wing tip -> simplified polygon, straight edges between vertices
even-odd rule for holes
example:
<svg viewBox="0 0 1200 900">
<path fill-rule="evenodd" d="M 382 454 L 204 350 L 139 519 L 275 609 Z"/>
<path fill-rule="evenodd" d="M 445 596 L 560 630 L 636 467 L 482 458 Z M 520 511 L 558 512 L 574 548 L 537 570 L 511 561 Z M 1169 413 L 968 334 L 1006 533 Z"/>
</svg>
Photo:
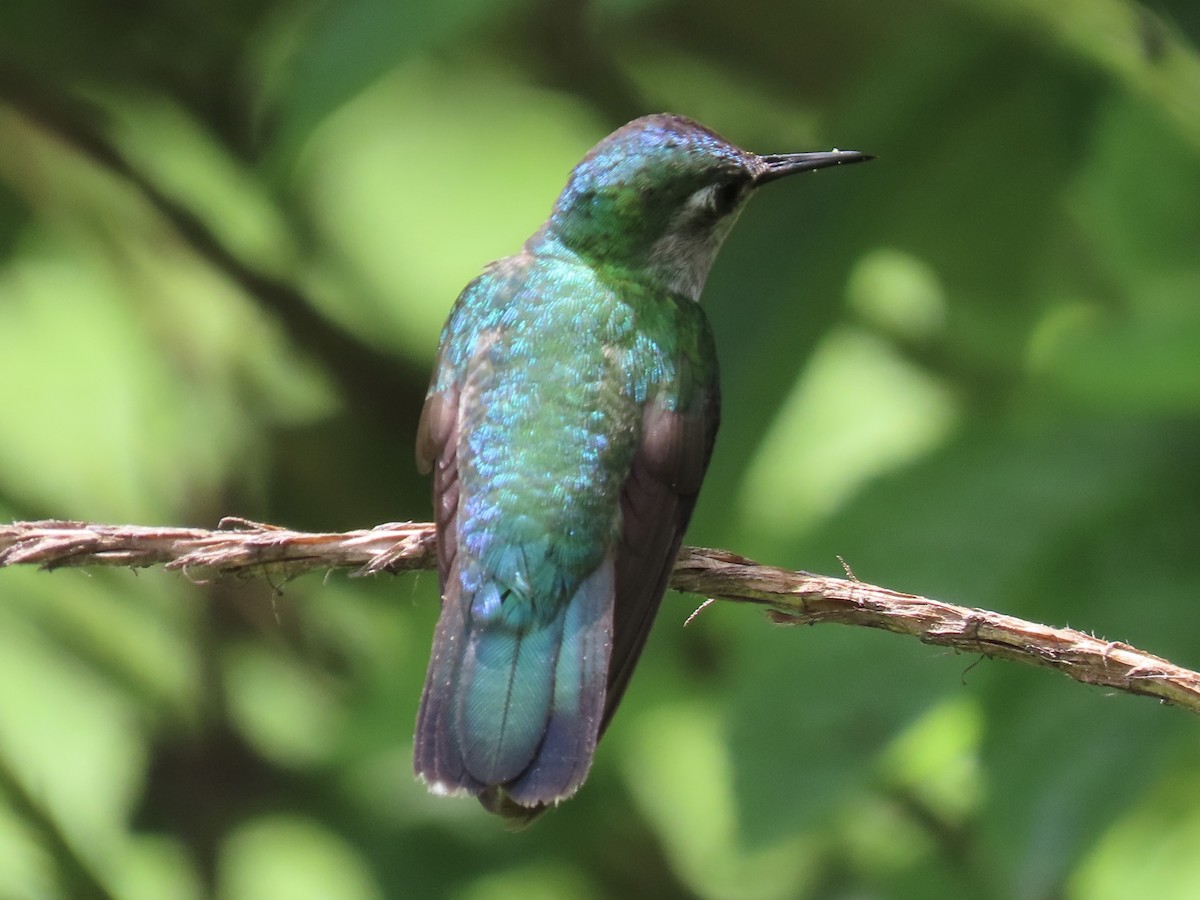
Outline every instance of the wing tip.
<svg viewBox="0 0 1200 900">
<path fill-rule="evenodd" d="M 501 818 L 506 830 L 515 832 L 526 828 L 539 818 L 549 809 L 558 803 L 537 803 L 533 805 L 527 805 L 517 802 L 503 786 L 494 786 L 486 789 L 477 796 L 485 810 Z"/>
</svg>

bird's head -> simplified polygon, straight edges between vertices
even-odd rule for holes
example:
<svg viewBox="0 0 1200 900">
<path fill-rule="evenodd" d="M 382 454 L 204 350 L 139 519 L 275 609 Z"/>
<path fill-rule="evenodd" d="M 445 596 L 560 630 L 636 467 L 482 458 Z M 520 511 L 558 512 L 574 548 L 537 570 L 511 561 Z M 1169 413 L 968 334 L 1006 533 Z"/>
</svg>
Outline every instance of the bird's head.
<svg viewBox="0 0 1200 900">
<path fill-rule="evenodd" d="M 758 156 L 732 144 L 708 128 L 682 116 L 661 114 L 637 118 L 603 139 L 576 166 L 547 223 L 547 231 L 563 245 L 596 265 L 641 273 L 682 295 L 697 299 L 719 247 L 750 195 L 761 185 L 794 173 L 872 158 L 852 150 Z"/>
</svg>

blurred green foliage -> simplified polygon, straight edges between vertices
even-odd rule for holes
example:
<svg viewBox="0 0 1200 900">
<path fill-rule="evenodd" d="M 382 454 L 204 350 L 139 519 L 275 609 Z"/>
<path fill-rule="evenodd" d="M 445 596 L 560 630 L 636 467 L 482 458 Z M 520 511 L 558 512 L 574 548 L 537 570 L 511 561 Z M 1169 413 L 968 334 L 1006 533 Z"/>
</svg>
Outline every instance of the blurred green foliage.
<svg viewBox="0 0 1200 900">
<path fill-rule="evenodd" d="M 413 472 L 411 444 L 439 327 L 456 293 L 488 260 L 512 252 L 544 217 L 569 168 L 600 136 L 632 116 L 667 109 L 697 117 L 752 150 L 851 147 L 879 154 L 873 165 L 791 181 L 756 200 L 729 241 L 704 297 L 721 347 L 726 419 L 689 539 L 785 566 L 836 572 L 840 553 L 863 579 L 1128 641 L 1195 668 L 1200 659 L 1200 10 L 1191 0 L 1063 0 L 813 2 L 258 0 L 160 3 L 8 0 L 0 11 L 0 517 L 212 525 L 224 514 L 326 530 L 429 517 L 428 485 Z M 1019 666 L 967 658 L 863 630 L 773 628 L 747 609 L 718 605 L 681 631 L 694 600 L 672 596 L 585 790 L 532 829 L 512 836 L 472 803 L 431 798 L 408 774 L 412 727 L 437 600 L 434 577 L 199 583 L 174 573 L 0 571 L 0 896 L 7 898 L 599 898 L 1190 898 L 1200 895 L 1200 727 L 1182 713 Z"/>
</svg>

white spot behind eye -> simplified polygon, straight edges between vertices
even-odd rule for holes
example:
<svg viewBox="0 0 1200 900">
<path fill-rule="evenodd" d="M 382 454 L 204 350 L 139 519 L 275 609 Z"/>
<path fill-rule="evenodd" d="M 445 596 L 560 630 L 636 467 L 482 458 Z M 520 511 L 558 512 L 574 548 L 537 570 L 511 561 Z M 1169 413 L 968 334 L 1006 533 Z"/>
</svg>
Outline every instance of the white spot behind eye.
<svg viewBox="0 0 1200 900">
<path fill-rule="evenodd" d="M 726 181 L 706 186 L 693 193 L 685 204 L 685 208 L 710 217 L 715 216 L 721 217 L 736 212 L 745 196 L 743 185 L 735 182 Z"/>
<path fill-rule="evenodd" d="M 715 207 L 717 185 L 708 185 L 694 192 L 685 203 L 682 212 L 689 212 L 693 215 L 711 213 Z"/>
</svg>

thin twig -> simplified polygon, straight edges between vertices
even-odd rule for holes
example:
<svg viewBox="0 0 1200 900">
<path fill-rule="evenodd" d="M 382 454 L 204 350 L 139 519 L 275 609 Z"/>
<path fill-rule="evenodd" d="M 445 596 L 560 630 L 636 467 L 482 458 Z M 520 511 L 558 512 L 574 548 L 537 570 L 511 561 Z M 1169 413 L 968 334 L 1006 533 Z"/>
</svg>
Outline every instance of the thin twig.
<svg viewBox="0 0 1200 900">
<path fill-rule="evenodd" d="M 965 652 L 1057 669 L 1075 680 L 1154 698 L 1200 715 L 1200 674 L 1120 642 L 1106 641 L 1074 629 L 1050 627 L 982 609 L 964 607 L 851 580 L 765 566 L 724 550 L 685 548 L 679 554 L 671 582 L 674 589 L 712 598 L 767 606 L 773 622 L 791 625 L 830 622 L 883 629 Z M 23 564 L 49 569 L 72 566 L 166 567 L 188 571 L 189 575 L 294 575 L 317 569 L 350 568 L 358 575 L 434 568 L 436 535 L 428 523 L 391 523 L 348 533 L 304 533 L 238 519 L 226 519 L 219 530 L 105 525 L 60 521 L 22 522 L 0 527 L 0 567 Z"/>
</svg>

